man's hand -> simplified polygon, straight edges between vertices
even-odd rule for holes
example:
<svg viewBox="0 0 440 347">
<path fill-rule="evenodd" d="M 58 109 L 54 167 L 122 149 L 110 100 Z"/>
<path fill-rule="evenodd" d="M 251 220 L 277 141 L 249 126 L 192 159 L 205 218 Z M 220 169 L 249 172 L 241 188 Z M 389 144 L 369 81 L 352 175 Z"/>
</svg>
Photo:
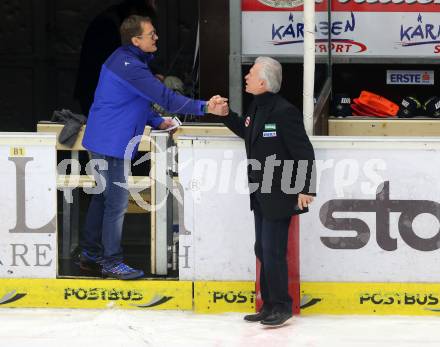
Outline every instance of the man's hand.
<svg viewBox="0 0 440 347">
<path fill-rule="evenodd" d="M 169 118 L 165 118 L 163 122 L 160 124 L 158 128 L 161 130 L 165 130 L 169 128 L 170 127 L 174 126 L 174 122 L 173 119 Z M 169 132 L 172 134 L 178 129 L 176 128 Z"/>
<path fill-rule="evenodd" d="M 299 194 L 298 197 L 298 206 L 300 210 L 302 210 L 310 205 L 313 201 L 313 196 L 303 194 Z"/>
<path fill-rule="evenodd" d="M 163 122 L 160 124 L 158 128 L 161 130 L 164 130 L 172 126 L 173 126 L 173 120 L 170 118 L 165 118 Z"/>
<path fill-rule="evenodd" d="M 164 82 L 165 76 L 161 74 L 155 74 L 155 77 L 161 81 L 162 82 Z"/>
<path fill-rule="evenodd" d="M 229 107 L 227 101 L 229 100 L 226 98 L 224 98 L 219 95 L 214 95 L 207 103 L 207 107 L 208 113 L 211 113 L 220 116 L 227 116 L 229 113 Z"/>
</svg>

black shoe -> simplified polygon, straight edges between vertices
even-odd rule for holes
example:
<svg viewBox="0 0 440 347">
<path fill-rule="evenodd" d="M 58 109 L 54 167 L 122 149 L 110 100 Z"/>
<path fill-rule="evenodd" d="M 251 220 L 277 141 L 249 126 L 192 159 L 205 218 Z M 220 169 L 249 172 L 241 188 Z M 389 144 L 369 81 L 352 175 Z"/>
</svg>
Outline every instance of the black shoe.
<svg viewBox="0 0 440 347">
<path fill-rule="evenodd" d="M 261 324 L 272 327 L 278 327 L 284 325 L 288 319 L 292 318 L 292 313 L 288 312 L 283 312 L 275 311 L 267 317 L 261 321 Z"/>
<path fill-rule="evenodd" d="M 101 264 L 102 258 L 98 257 L 93 257 L 89 256 L 86 252 L 82 252 L 79 256 L 79 266 L 81 271 L 84 271 L 88 273 L 93 275 L 102 276 L 102 266 Z"/>
<path fill-rule="evenodd" d="M 256 322 L 261 321 L 267 318 L 271 314 L 271 310 L 267 309 L 262 309 L 261 311 L 255 314 L 252 314 L 244 316 L 244 320 L 248 322 Z"/>
</svg>

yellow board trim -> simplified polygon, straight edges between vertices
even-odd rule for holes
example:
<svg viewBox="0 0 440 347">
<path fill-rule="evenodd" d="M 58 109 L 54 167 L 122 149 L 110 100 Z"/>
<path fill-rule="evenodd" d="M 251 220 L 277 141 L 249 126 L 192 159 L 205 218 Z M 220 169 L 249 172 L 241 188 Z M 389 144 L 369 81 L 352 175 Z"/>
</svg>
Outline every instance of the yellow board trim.
<svg viewBox="0 0 440 347">
<path fill-rule="evenodd" d="M 89 308 L 93 309 L 106 308 L 177 310 L 192 310 L 192 281 L 133 281 L 99 280 L 55 279 L 0 279 L 0 307 L 33 308 Z"/>
<path fill-rule="evenodd" d="M 255 282 L 197 281 L 150 280 L 126 281 L 95 279 L 0 279 L 0 307 L 31 308 L 81 308 L 102 309 L 114 308 L 160 310 L 193 310 L 197 313 L 212 313 L 235 312 L 250 313 L 255 311 Z M 403 315 L 440 315 L 440 283 L 344 283 L 322 282 L 302 282 L 301 287 L 301 315 L 328 314 Z"/>
<path fill-rule="evenodd" d="M 303 282 L 301 285 L 301 315 L 318 314 L 345 314 L 386 315 L 440 315 L 440 283 L 322 283 Z"/>
<path fill-rule="evenodd" d="M 196 313 L 212 313 L 235 312 L 241 312 L 248 313 L 255 312 L 255 282 L 234 282 L 198 281 L 194 283 L 194 309 Z"/>
</svg>

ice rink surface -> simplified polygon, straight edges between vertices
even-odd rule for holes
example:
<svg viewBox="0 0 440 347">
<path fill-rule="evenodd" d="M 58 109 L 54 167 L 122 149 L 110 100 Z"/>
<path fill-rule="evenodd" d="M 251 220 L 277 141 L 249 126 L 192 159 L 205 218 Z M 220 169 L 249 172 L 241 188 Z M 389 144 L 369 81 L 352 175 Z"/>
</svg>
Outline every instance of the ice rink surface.
<svg viewBox="0 0 440 347">
<path fill-rule="evenodd" d="M 157 346 L 163 347 L 174 346 L 186 346 L 190 347 L 201 346 L 250 346 L 279 347 L 286 346 L 307 347 L 320 346 L 331 347 L 376 346 L 421 347 L 440 346 L 440 317 L 360 316 L 313 316 L 293 317 L 286 326 L 276 329 L 265 328 L 258 323 L 247 323 L 242 320 L 242 314 L 201 315 L 190 312 L 168 311 L 90 310 L 48 309 L 0 309 L 0 347 L 87 347 L 91 346 L 122 347 Z"/>
</svg>

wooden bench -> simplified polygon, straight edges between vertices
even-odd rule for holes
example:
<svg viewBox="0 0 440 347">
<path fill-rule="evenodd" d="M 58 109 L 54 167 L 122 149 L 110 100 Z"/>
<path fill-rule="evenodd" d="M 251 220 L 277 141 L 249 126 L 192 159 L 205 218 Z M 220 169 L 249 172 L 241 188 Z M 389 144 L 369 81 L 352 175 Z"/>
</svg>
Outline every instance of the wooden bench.
<svg viewBox="0 0 440 347">
<path fill-rule="evenodd" d="M 66 259 L 70 258 L 71 252 L 78 246 L 79 240 L 79 193 L 77 188 L 93 188 L 96 184 L 94 177 L 87 175 L 82 175 L 73 167 L 70 175 L 57 174 L 57 188 L 63 191 L 63 230 L 62 239 L 63 243 L 61 253 L 61 257 Z M 87 150 L 82 146 L 82 142 L 85 126 L 82 127 L 73 146 L 68 147 L 58 142 L 58 138 L 64 126 L 63 124 L 48 122 L 41 122 L 37 124 L 37 131 L 40 132 L 52 133 L 57 135 L 57 151 L 66 151 L 70 152 L 71 160 L 79 160 L 79 151 Z M 136 190 L 147 190 L 142 192 L 142 196 L 147 202 L 151 202 L 151 192 L 150 194 L 151 180 L 149 176 L 129 176 L 128 181 L 128 188 Z M 144 152 L 149 151 L 151 147 L 149 138 L 151 127 L 146 127 L 144 131 L 143 137 L 139 145 L 139 151 Z M 145 213 L 148 212 L 138 206 L 134 200 L 130 199 L 127 213 Z"/>
<path fill-rule="evenodd" d="M 370 117 L 355 117 L 337 118 L 329 118 L 328 123 L 329 135 L 332 136 L 436 136 L 440 135 L 440 121 L 433 118 L 414 118 L 410 119 L 392 118 L 382 119 Z"/>
<path fill-rule="evenodd" d="M 151 134 L 151 128 L 146 127 L 141 141 L 139 145 L 139 151 L 151 151 L 152 160 L 151 165 L 151 177 L 145 176 L 129 176 L 129 189 L 143 190 L 141 194 L 144 201 L 156 204 L 166 198 L 166 208 L 156 209 L 151 213 L 151 270 L 152 274 L 167 275 L 167 264 L 169 235 L 172 230 L 169 215 L 172 210 L 172 199 L 168 196 L 167 187 L 154 184 L 158 176 L 167 177 L 169 170 L 178 171 L 168 153 L 160 148 L 165 148 L 170 141 L 167 133 L 163 134 Z M 65 196 L 71 194 L 74 202 L 79 200 L 79 192 L 77 188 L 91 188 L 96 184 L 93 176 L 81 175 L 75 167 L 69 175 L 57 175 L 57 187 L 64 192 L 63 205 L 63 231 L 62 238 L 63 242 L 61 254 L 62 258 L 70 258 L 71 251 L 77 246 L 79 238 L 79 212 L 78 203 L 69 204 Z M 194 124 L 178 128 L 173 136 L 174 140 L 180 136 L 202 136 L 206 135 L 213 136 L 232 136 L 232 132 L 222 125 L 218 124 L 214 125 L 206 124 L 201 125 Z M 82 127 L 74 144 L 71 148 L 63 145 L 57 141 L 57 151 L 70 151 L 71 159 L 78 160 L 80 151 L 86 150 L 81 144 L 85 127 Z M 37 132 L 55 133 L 58 137 L 64 125 L 50 122 L 40 122 L 37 126 Z M 129 212 L 141 213 L 146 211 L 130 199 L 129 204 Z M 155 141 L 162 146 L 152 146 L 150 136 L 155 136 Z"/>
<path fill-rule="evenodd" d="M 57 189 L 70 188 L 92 188 L 96 186 L 96 182 L 94 177 L 89 175 L 57 175 Z M 128 176 L 128 186 L 129 190 L 143 190 L 147 189 L 151 187 L 151 179 L 147 176 Z"/>
</svg>

